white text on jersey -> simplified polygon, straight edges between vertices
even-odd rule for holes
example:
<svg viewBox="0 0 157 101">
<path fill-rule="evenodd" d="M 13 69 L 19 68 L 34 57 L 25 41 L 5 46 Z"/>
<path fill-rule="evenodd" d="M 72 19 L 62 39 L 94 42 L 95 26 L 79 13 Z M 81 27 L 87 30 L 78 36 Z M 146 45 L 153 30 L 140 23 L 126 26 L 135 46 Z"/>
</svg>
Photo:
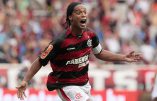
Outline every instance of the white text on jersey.
<svg viewBox="0 0 157 101">
<path fill-rule="evenodd" d="M 80 64 L 85 62 L 89 60 L 88 59 L 89 55 L 85 55 L 85 56 L 75 59 L 70 60 L 66 62 L 66 65 L 71 64 Z"/>
</svg>

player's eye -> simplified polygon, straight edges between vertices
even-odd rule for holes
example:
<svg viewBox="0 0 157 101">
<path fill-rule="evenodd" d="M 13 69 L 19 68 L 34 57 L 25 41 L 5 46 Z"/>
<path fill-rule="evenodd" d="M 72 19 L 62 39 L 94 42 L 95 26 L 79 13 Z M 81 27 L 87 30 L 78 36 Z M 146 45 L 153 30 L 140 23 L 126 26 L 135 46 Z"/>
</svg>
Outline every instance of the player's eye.
<svg viewBox="0 0 157 101">
<path fill-rule="evenodd" d="M 78 15 L 82 14 L 81 13 L 81 11 L 75 10 L 74 13 Z"/>
<path fill-rule="evenodd" d="M 74 13 L 78 15 L 85 14 L 86 14 L 86 11 L 81 11 L 75 10 Z"/>
</svg>

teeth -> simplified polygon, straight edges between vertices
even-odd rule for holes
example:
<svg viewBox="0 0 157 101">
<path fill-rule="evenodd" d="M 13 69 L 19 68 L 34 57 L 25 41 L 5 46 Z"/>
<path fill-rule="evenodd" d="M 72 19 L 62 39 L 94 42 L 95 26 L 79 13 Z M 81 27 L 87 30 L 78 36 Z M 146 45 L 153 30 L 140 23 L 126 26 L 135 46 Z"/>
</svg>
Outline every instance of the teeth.
<svg viewBox="0 0 157 101">
<path fill-rule="evenodd" d="M 82 19 L 82 21 L 86 21 L 86 19 Z"/>
<path fill-rule="evenodd" d="M 82 19 L 81 22 L 82 23 L 86 23 L 86 19 Z"/>
</svg>

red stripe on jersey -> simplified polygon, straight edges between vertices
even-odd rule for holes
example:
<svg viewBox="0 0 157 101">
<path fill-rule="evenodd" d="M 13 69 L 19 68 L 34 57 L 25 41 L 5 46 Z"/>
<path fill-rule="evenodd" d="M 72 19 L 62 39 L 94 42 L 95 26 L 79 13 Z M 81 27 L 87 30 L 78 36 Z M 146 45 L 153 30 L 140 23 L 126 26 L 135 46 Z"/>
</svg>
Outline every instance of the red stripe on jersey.
<svg viewBox="0 0 157 101">
<path fill-rule="evenodd" d="M 66 38 L 63 42 L 63 44 L 61 44 L 62 49 L 64 47 L 70 46 L 68 45 L 74 45 L 89 39 L 91 39 L 91 37 L 88 32 L 85 32 L 83 33 L 81 38 L 76 37 L 78 36 L 73 37 L 75 36 L 68 38 Z M 91 33 L 91 35 L 92 35 L 92 34 Z"/>
<path fill-rule="evenodd" d="M 60 93 L 61 91 L 61 96 L 67 101 L 71 101 L 65 93 L 63 89 L 59 89 Z"/>
<path fill-rule="evenodd" d="M 57 79 L 53 76 L 48 76 L 48 80 L 47 83 L 52 83 L 52 84 L 56 83 Z"/>
</svg>

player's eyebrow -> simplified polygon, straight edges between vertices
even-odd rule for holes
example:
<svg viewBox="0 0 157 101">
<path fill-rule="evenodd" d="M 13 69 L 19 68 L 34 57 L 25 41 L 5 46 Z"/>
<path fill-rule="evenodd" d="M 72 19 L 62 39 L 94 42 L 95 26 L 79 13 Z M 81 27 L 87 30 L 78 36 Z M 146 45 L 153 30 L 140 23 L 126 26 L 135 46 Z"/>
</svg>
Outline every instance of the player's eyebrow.
<svg viewBox="0 0 157 101">
<path fill-rule="evenodd" d="M 86 8 L 84 7 L 82 8 L 77 8 L 73 10 L 75 11 L 86 10 Z"/>
</svg>

